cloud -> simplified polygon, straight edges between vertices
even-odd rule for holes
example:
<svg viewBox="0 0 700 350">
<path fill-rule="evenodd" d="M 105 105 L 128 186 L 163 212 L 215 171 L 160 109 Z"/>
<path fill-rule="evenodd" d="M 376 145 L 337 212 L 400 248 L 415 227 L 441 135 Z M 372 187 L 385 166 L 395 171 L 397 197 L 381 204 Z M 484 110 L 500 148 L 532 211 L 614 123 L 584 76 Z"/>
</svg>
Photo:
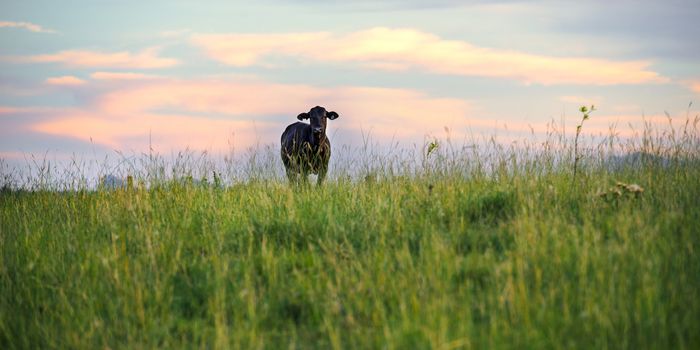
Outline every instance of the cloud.
<svg viewBox="0 0 700 350">
<path fill-rule="evenodd" d="M 20 112 L 21 110 L 20 108 L 14 107 L 4 106 L 0 106 L 0 115 L 11 114 L 16 114 Z"/>
<path fill-rule="evenodd" d="M 698 81 L 693 81 L 688 83 L 689 88 L 694 92 L 698 94 L 700 94 L 700 80 Z"/>
<path fill-rule="evenodd" d="M 192 42 L 204 50 L 212 58 L 226 64 L 239 67 L 251 66 L 256 64 L 260 64 L 261 56 L 275 54 L 302 57 L 306 55 L 316 58 L 321 55 L 310 53 L 303 54 L 303 50 L 308 50 L 314 42 L 319 44 L 316 49 L 323 53 L 328 52 L 326 44 L 334 39 L 331 33 L 319 32 L 321 33 L 297 33 L 275 34 L 213 34 L 205 35 L 197 34 L 192 36 Z"/>
<path fill-rule="evenodd" d="M 492 122 L 476 120 L 470 116 L 474 109 L 468 101 L 454 98 L 440 98 L 430 96 L 418 91 L 406 89 L 364 87 L 340 87 L 330 91 L 333 108 L 349 116 L 344 127 L 354 132 L 371 131 L 372 135 L 380 140 L 387 141 L 394 139 L 400 141 L 421 142 L 425 136 L 442 133 L 445 127 L 458 130 L 460 134 L 470 127 L 492 127 Z"/>
<path fill-rule="evenodd" d="M 169 150 L 183 150 L 188 147 L 194 149 L 225 149 L 228 139 L 232 133 L 243 135 L 242 140 L 245 144 L 253 145 L 255 136 L 249 122 L 241 121 L 199 118 L 185 115 L 145 113 L 118 115 L 103 117 L 92 111 L 85 111 L 35 125 L 33 130 L 51 135 L 66 136 L 85 141 L 93 139 L 96 143 L 120 150 L 127 148 L 144 150 L 148 145 L 151 134 L 158 148 Z M 267 123 L 259 123 L 264 127 Z"/>
<path fill-rule="evenodd" d="M 125 80 L 132 81 L 143 80 L 147 79 L 156 78 L 156 76 L 141 73 L 127 72 L 95 72 L 90 75 L 90 77 L 95 80 Z"/>
<path fill-rule="evenodd" d="M 3 106 L 0 105 L 0 115 L 6 115 L 10 116 L 15 115 L 35 115 L 40 114 L 49 113 L 57 110 L 49 107 L 25 107 Z"/>
<path fill-rule="evenodd" d="M 0 21 L 0 28 L 19 28 L 27 30 L 32 32 L 43 33 L 56 33 L 56 31 L 50 29 L 44 28 L 42 26 L 28 22 Z"/>
<path fill-rule="evenodd" d="M 463 99 L 436 97 L 411 89 L 352 86 L 319 87 L 300 84 L 280 84 L 247 77 L 177 79 L 147 76 L 140 79 L 134 76 L 126 85 L 122 80 L 88 79 L 83 87 L 95 92 L 94 99 L 80 101 L 78 106 L 53 108 L 0 106 L 4 135 L 36 133 L 119 150 L 147 151 L 151 146 L 158 152 L 180 151 L 184 149 L 226 152 L 232 148 L 242 150 L 257 145 L 277 145 L 282 131 L 288 125 L 297 121 L 295 115 L 317 104 L 340 113 L 340 118 L 329 123 L 328 133 L 335 145 L 362 145 L 363 137 L 370 135 L 372 142 L 388 145 L 398 142 L 404 145 L 423 144 L 425 138 L 443 137 L 448 127 L 451 140 L 459 142 L 497 135 L 497 140 L 520 140 L 532 131 L 540 138 L 548 128 L 547 123 L 508 119 L 498 122 L 471 102 Z M 584 126 L 584 135 L 608 135 L 611 124 L 616 124 L 617 135 L 621 137 L 634 136 L 630 124 L 640 131 L 645 121 L 661 128 L 668 124 L 668 117 L 656 115 L 644 117 L 633 112 L 604 114 L 595 112 Z M 567 118 L 567 126 L 578 124 L 580 116 L 575 114 Z M 566 127 L 568 135 L 573 132 L 573 127 Z"/>
<path fill-rule="evenodd" d="M 235 118 L 258 119 L 265 116 L 286 116 L 288 122 L 293 122 L 296 114 L 318 104 L 326 106 L 348 116 L 353 122 L 344 126 L 349 129 L 375 129 L 384 136 L 423 137 L 425 133 L 441 131 L 445 125 L 459 121 L 459 126 L 464 126 L 470 106 L 468 102 L 460 99 L 431 97 L 415 90 L 390 88 L 346 87 L 321 88 L 302 84 L 281 84 L 251 79 L 221 80 L 214 79 L 182 80 L 163 79 L 151 83 L 119 90 L 106 94 L 99 99 L 99 108 L 109 114 L 125 114 L 143 111 L 177 111 L 206 116 L 226 116 Z M 471 121 L 475 124 L 485 125 L 476 121 Z"/>
<path fill-rule="evenodd" d="M 414 69 L 438 74 L 512 79 L 526 83 L 535 83 L 547 85 L 558 84 L 580 84 L 601 85 L 660 83 L 669 81 L 649 68 L 652 63 L 645 61 L 619 61 L 582 57 L 560 57 L 530 54 L 523 52 L 478 47 L 464 41 L 442 39 L 435 35 L 412 29 L 395 29 L 379 27 L 342 35 L 325 32 L 274 34 L 199 34 L 191 36 L 191 42 L 213 59 L 232 66 L 242 67 L 266 64 L 265 58 L 280 56 L 310 62 L 325 62 L 347 64 L 356 64 L 373 69 L 397 71 Z"/>
<path fill-rule="evenodd" d="M 559 100 L 563 102 L 579 105 L 580 106 L 601 105 L 602 101 L 603 101 L 603 97 L 599 96 L 585 96 L 568 95 L 564 96 L 559 96 Z"/>
<path fill-rule="evenodd" d="M 127 51 L 113 52 L 103 52 L 83 50 L 67 50 L 52 54 L 7 57 L 4 59 L 17 63 L 56 63 L 72 67 L 131 69 L 140 69 L 163 68 L 171 67 L 179 64 L 178 60 L 171 58 L 158 57 L 159 48 L 149 48 L 136 53 L 131 53 Z"/>
<path fill-rule="evenodd" d="M 470 104 L 462 99 L 433 97 L 414 90 L 364 87 L 337 87 L 325 88 L 296 84 L 280 84 L 248 78 L 204 79 L 150 78 L 132 80 L 128 86 L 115 81 L 101 80 L 90 81 L 88 87 L 100 87 L 94 91 L 102 91 L 97 98 L 81 107 L 46 112 L 42 118 L 31 124 L 30 129 L 35 132 L 87 141 L 118 149 L 132 148 L 147 149 L 149 134 L 160 149 L 181 150 L 187 147 L 195 149 L 227 150 L 232 142 L 237 149 L 244 149 L 259 142 L 263 144 L 278 143 L 281 132 L 286 125 L 296 122 L 296 115 L 316 105 L 321 105 L 338 112 L 342 117 L 329 125 L 329 133 L 335 130 L 342 142 L 358 141 L 362 132 L 369 132 L 380 141 L 421 142 L 427 134 L 442 132 L 445 126 L 460 130 L 473 126 L 492 125 L 469 118 Z"/>
<path fill-rule="evenodd" d="M 179 29 L 162 31 L 158 33 L 158 37 L 169 39 L 173 39 L 173 38 L 177 39 L 185 37 L 192 32 L 192 30 L 188 28 L 183 28 L 185 29 Z"/>
<path fill-rule="evenodd" d="M 692 92 L 693 93 L 700 95 L 700 79 L 696 79 L 692 78 L 690 79 L 685 79 L 678 81 L 679 85 Z"/>
<path fill-rule="evenodd" d="M 324 90 L 302 85 L 288 85 L 249 80 L 192 79 L 190 80 L 161 78 L 151 81 L 142 80 L 138 85 L 111 91 L 101 96 L 95 103 L 103 110 L 112 114 L 134 113 L 159 109 L 186 111 L 191 113 L 212 114 L 219 114 L 231 116 L 247 116 L 283 113 L 291 107 L 294 100 L 299 107 L 312 102 L 316 96 L 322 94 Z"/>
<path fill-rule="evenodd" d="M 63 86 L 76 86 L 83 85 L 87 82 L 86 81 L 81 79 L 74 76 L 63 76 L 59 77 L 54 77 L 46 79 L 46 83 L 50 85 Z"/>
<path fill-rule="evenodd" d="M 315 9 L 322 6 L 331 7 L 335 10 L 341 9 L 345 11 L 349 10 L 353 10 L 366 12 L 370 11 L 379 11 L 422 10 L 454 8 L 488 4 L 486 5 L 516 2 L 511 0 L 490 1 L 484 0 L 436 0 L 432 1 L 418 0 L 357 0 L 353 1 L 331 0 L 326 1 L 306 0 L 279 0 L 270 2 L 276 3 L 291 4 L 306 6 L 313 6 Z"/>
<path fill-rule="evenodd" d="M 194 150 L 227 151 L 232 146 L 238 150 L 261 144 L 278 144 L 280 135 L 286 126 L 297 121 L 295 115 L 319 104 L 340 114 L 340 118 L 329 123 L 329 135 L 335 144 L 362 145 L 363 136 L 371 135 L 371 141 L 381 143 L 422 144 L 426 137 L 443 137 L 448 127 L 451 139 L 459 143 L 475 135 L 498 135 L 498 141 L 529 135 L 531 129 L 540 135 L 547 130 L 547 124 L 504 118 L 499 122 L 470 101 L 457 98 L 436 97 L 413 89 L 357 86 L 320 87 L 301 84 L 281 84 L 250 77 L 202 78 L 180 79 L 152 76 L 127 75 L 127 83 L 120 79 L 89 79 L 82 88 L 95 92 L 93 100 L 79 100 L 79 105 L 67 108 L 0 107 L 0 113 L 9 134 L 22 130 L 97 144 L 112 149 L 147 151 L 152 144 L 157 151 L 182 150 L 189 147 Z M 583 128 L 586 135 L 607 134 L 610 123 L 618 123 L 621 136 L 631 135 L 627 124 L 642 125 L 642 115 L 624 114 L 599 115 L 596 111 Z M 645 119 L 659 125 L 666 119 L 653 116 Z M 574 113 L 568 126 L 579 122 L 580 115 Z"/>
</svg>

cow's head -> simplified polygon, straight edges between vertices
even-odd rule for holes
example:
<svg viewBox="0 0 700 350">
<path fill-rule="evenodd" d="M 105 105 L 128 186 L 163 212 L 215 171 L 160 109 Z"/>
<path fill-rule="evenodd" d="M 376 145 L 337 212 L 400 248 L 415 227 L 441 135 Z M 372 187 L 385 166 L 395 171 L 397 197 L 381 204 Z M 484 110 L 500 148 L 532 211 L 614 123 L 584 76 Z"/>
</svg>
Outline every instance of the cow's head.
<svg viewBox="0 0 700 350">
<path fill-rule="evenodd" d="M 307 113 L 301 113 L 296 117 L 300 120 L 309 119 L 311 128 L 314 136 L 315 140 L 319 140 L 325 134 L 327 123 L 327 119 L 333 120 L 339 117 L 337 113 L 333 111 L 328 112 L 325 108 L 319 106 L 315 106 Z"/>
</svg>

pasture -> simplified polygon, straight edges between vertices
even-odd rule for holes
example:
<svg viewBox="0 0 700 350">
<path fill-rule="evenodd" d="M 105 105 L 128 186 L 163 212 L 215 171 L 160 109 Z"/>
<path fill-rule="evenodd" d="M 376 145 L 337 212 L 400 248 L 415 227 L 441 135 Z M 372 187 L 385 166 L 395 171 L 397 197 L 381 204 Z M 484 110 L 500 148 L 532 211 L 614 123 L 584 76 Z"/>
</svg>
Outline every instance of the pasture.
<svg viewBox="0 0 700 350">
<path fill-rule="evenodd" d="M 448 152 L 443 145 L 422 149 L 423 160 L 409 171 L 369 167 L 356 176 L 334 175 L 322 186 L 292 186 L 275 176 L 239 181 L 193 181 L 191 176 L 152 181 L 147 170 L 121 188 L 22 189 L 6 186 L 0 195 L 0 348 L 98 348 L 102 349 L 175 348 L 354 348 L 425 349 L 573 348 L 586 349 L 699 348 L 700 342 L 700 164 L 697 128 L 655 139 L 646 134 L 624 152 L 637 155 L 633 162 L 611 164 L 592 146 L 582 146 L 584 156 L 574 179 L 571 142 L 524 155 L 522 149 L 500 148 L 489 151 L 492 160 L 485 163 L 459 149 Z M 617 182 L 638 185 L 644 192 L 629 191 Z"/>
</svg>

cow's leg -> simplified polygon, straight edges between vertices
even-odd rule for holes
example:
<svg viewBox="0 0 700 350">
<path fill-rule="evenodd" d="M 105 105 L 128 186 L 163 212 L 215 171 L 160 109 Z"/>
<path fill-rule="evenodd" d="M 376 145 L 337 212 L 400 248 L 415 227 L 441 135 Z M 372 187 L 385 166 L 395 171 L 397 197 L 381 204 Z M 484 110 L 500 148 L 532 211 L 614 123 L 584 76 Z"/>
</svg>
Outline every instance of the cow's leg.
<svg viewBox="0 0 700 350">
<path fill-rule="evenodd" d="M 320 187 L 325 179 L 327 172 L 327 167 L 321 166 L 318 172 L 317 185 Z"/>
<path fill-rule="evenodd" d="M 291 185 L 296 185 L 298 181 L 297 178 L 297 172 L 294 170 L 288 167 L 287 169 L 286 167 L 286 174 Z"/>
<path fill-rule="evenodd" d="M 303 184 L 304 186 L 308 185 L 308 172 L 304 170 L 303 169 L 300 173 L 300 178 L 301 176 L 300 183 Z"/>
</svg>

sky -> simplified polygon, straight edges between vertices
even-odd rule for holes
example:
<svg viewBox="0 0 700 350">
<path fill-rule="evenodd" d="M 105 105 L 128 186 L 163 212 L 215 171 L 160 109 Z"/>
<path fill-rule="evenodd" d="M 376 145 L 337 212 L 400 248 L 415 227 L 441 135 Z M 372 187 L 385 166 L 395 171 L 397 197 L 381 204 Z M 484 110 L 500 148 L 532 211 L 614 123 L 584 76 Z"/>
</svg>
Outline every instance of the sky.
<svg viewBox="0 0 700 350">
<path fill-rule="evenodd" d="M 661 125 L 680 124 L 699 110 L 691 103 L 700 99 L 700 2 L 696 0 L 638 1 L 464 1 L 370 0 L 152 1 L 0 1 L 0 158 L 8 162 L 26 160 L 29 154 L 50 154 L 57 159 L 125 152 L 204 150 L 216 155 L 260 145 L 277 145 L 283 128 L 296 121 L 296 115 L 318 105 L 337 112 L 341 117 L 328 123 L 328 134 L 334 144 L 358 145 L 368 137 L 379 143 L 409 145 L 448 135 L 455 140 L 492 136 L 544 135 L 553 123 L 572 129 L 580 119 L 579 106 L 595 104 L 596 108 L 583 133 L 603 135 L 614 125 L 621 138 L 634 133 L 644 121 Z"/>
</svg>

